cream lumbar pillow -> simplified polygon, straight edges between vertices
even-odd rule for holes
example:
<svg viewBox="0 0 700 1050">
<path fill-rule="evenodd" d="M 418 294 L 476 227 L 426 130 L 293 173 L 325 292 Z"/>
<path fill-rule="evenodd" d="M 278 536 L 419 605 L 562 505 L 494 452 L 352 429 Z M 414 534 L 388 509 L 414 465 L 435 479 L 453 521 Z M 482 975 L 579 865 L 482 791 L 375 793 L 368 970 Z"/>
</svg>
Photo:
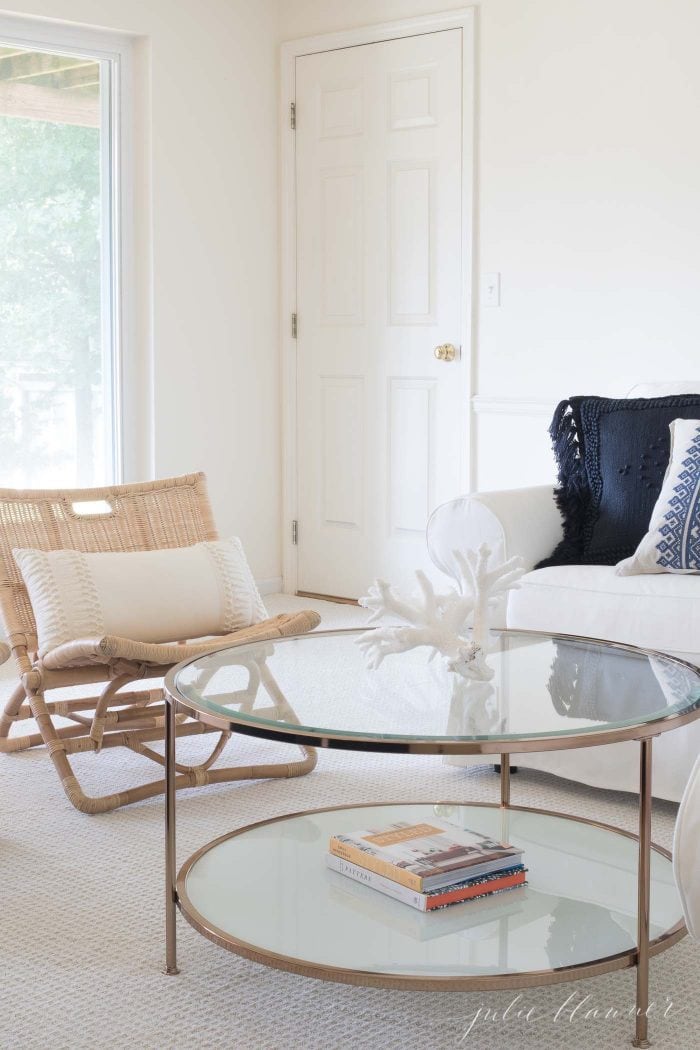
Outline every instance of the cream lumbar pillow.
<svg viewBox="0 0 700 1050">
<path fill-rule="evenodd" d="M 677 419 L 670 424 L 671 455 L 660 493 L 653 510 L 649 528 L 632 557 L 617 564 L 616 575 L 625 576 L 649 573 L 673 573 L 684 574 L 700 572 L 700 420 Z"/>
<path fill-rule="evenodd" d="M 238 537 L 226 540 L 200 543 L 189 547 L 144 552 L 84 553 L 75 550 L 45 551 L 18 548 L 12 552 L 22 574 L 36 620 L 40 656 L 68 641 L 112 635 L 151 643 L 168 642 L 226 634 L 268 617 Z"/>
</svg>

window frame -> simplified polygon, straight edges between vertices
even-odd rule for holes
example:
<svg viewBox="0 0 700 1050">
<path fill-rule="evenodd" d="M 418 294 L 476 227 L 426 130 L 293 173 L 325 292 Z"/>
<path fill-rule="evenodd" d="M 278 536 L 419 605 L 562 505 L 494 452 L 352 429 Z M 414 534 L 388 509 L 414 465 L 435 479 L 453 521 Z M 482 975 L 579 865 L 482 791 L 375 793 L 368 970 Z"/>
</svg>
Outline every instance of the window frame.
<svg viewBox="0 0 700 1050">
<path fill-rule="evenodd" d="M 123 483 L 129 464 L 139 461 L 140 457 L 128 438 L 138 430 L 125 407 L 125 374 L 134 371 L 134 364 L 128 360 L 127 349 L 134 346 L 133 198 L 133 166 L 132 121 L 124 118 L 133 112 L 133 37 L 108 30 L 95 30 L 47 20 L 0 15 L 0 43 L 36 51 L 90 58 L 100 63 L 100 112 L 101 228 L 102 244 L 108 246 L 101 254 L 101 315 L 103 360 L 109 348 L 109 368 L 103 372 L 105 418 L 110 417 L 109 456 L 105 456 L 105 467 L 111 462 L 111 479 L 106 480 L 106 485 Z"/>
</svg>

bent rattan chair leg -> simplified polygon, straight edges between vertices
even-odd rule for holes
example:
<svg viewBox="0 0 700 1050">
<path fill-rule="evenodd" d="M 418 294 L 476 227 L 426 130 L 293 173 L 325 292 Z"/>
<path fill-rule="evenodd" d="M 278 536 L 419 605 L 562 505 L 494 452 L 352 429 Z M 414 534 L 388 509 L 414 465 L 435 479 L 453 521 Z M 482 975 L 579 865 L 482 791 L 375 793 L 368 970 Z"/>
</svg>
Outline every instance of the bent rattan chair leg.
<svg viewBox="0 0 700 1050">
<path fill-rule="evenodd" d="M 15 688 L 6 703 L 0 719 L 0 752 L 7 752 L 25 749 L 22 743 L 26 738 L 17 737 L 10 738 L 10 732 L 14 723 L 22 717 L 20 712 L 26 696 L 24 685 L 20 682 Z"/>
<path fill-rule="evenodd" d="M 313 770 L 317 762 L 315 748 L 300 747 L 305 757 L 295 762 L 233 767 L 205 770 L 197 770 L 176 775 L 176 789 L 193 788 L 212 784 L 246 780 L 292 778 L 305 775 Z M 88 796 L 82 789 L 72 770 L 67 755 L 55 751 L 52 755 L 59 772 L 64 790 L 71 803 L 80 811 L 91 815 L 104 813 L 165 793 L 165 779 L 143 784 L 115 794 L 97 797 Z M 64 775 L 63 770 L 67 770 L 69 775 Z"/>
<path fill-rule="evenodd" d="M 27 691 L 32 713 L 69 801 L 80 811 L 89 814 L 103 813 L 164 793 L 165 780 L 147 783 L 124 791 L 102 796 L 88 796 L 82 788 L 69 761 L 67 743 L 55 727 L 48 711 L 43 691 Z M 305 775 L 315 768 L 317 761 L 316 749 L 303 746 L 301 750 L 305 758 L 294 762 L 282 762 L 245 766 L 234 766 L 211 769 L 200 766 L 179 774 L 176 779 L 177 789 L 250 779 L 292 778 Z M 118 744 L 140 751 L 137 731 L 125 732 Z M 110 738 L 113 734 L 105 734 L 103 744 L 118 743 Z M 181 729 L 186 736 L 189 725 L 181 725 Z M 97 750 L 97 744 L 92 740 L 90 750 Z M 214 750 L 219 751 L 220 740 Z"/>
</svg>

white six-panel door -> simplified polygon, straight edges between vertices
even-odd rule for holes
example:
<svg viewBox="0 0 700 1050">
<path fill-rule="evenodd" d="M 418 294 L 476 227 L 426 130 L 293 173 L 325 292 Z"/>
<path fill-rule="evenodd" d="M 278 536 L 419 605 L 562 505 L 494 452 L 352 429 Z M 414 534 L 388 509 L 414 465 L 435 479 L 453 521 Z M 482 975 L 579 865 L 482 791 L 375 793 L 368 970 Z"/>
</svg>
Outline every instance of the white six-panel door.
<svg viewBox="0 0 700 1050">
<path fill-rule="evenodd" d="M 462 47 L 460 30 L 455 29 L 303 56 L 296 59 L 298 542 L 298 590 L 355 599 L 378 575 L 402 586 L 412 585 L 414 568 L 431 569 L 425 546 L 425 526 L 435 505 L 460 493 L 462 464 L 466 455 L 467 361 L 460 356 L 465 282 L 470 281 L 462 260 Z M 437 361 L 434 348 L 449 343 L 457 348 L 455 361 Z"/>
</svg>

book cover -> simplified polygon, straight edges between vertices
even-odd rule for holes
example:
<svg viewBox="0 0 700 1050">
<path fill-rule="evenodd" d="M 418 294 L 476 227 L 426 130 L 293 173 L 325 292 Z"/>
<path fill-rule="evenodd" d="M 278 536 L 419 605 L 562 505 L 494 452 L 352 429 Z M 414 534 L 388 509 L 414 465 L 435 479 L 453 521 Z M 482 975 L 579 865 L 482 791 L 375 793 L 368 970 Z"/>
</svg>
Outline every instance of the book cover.
<svg viewBox="0 0 700 1050">
<path fill-rule="evenodd" d="M 459 934 L 470 940 L 494 935 L 500 921 L 518 925 L 526 914 L 524 896 L 527 892 L 527 884 L 502 893 L 486 895 L 459 906 L 450 906 L 425 913 L 378 893 L 371 892 L 367 887 L 351 879 L 331 873 L 330 895 L 333 901 L 365 918 L 370 917 L 379 929 L 391 931 L 418 941 L 433 941 Z"/>
<path fill-rule="evenodd" d="M 326 856 L 327 866 L 332 870 L 423 912 L 435 911 L 450 905 L 478 899 L 526 884 L 526 872 L 523 866 L 512 867 L 485 877 L 469 879 L 429 893 L 422 893 L 345 860 L 329 852 Z"/>
<path fill-rule="evenodd" d="M 472 876 L 484 875 L 519 863 L 521 851 L 512 846 L 487 837 L 483 833 L 464 829 L 437 820 L 418 824 L 399 822 L 388 826 L 332 836 L 328 849 L 331 853 L 419 892 L 440 888 Z"/>
</svg>

